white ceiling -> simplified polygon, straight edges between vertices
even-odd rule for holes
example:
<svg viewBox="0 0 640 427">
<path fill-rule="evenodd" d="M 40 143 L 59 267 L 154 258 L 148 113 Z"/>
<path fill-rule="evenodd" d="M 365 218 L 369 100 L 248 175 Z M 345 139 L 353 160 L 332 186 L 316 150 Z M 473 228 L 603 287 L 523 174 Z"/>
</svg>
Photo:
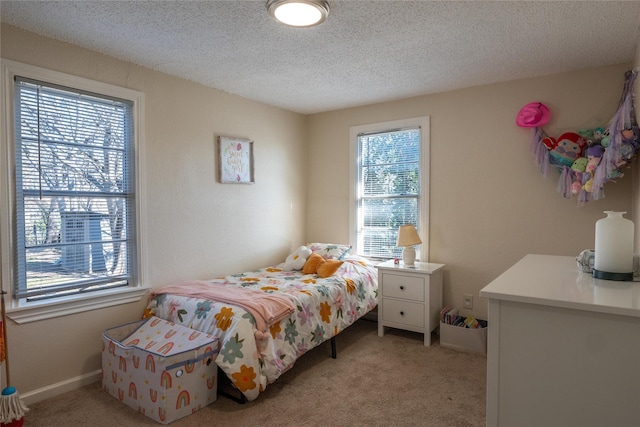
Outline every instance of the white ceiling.
<svg viewBox="0 0 640 427">
<path fill-rule="evenodd" d="M 197 82 L 234 94 L 301 113 L 313 113 L 509 80 L 632 61 L 640 35 L 640 1 L 414 1 L 332 0 L 330 16 L 322 26 L 304 29 L 283 27 L 271 19 L 266 10 L 266 0 L 194 1 L 2 1 L 0 7 L 2 22 L 75 44 L 162 72 Z"/>
</svg>

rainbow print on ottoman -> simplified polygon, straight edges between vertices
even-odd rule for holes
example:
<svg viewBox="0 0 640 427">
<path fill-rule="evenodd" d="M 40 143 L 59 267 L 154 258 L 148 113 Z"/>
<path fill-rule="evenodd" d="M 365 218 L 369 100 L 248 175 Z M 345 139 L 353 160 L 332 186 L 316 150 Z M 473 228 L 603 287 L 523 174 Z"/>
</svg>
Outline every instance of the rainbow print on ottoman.
<svg viewBox="0 0 640 427">
<path fill-rule="evenodd" d="M 141 413 L 163 424 L 167 424 L 192 413 L 215 401 L 217 397 L 217 367 L 214 361 L 218 353 L 218 339 L 214 336 L 190 329 L 156 317 L 146 319 L 105 330 L 102 335 L 102 383 L 103 389 L 119 400 Z"/>
</svg>

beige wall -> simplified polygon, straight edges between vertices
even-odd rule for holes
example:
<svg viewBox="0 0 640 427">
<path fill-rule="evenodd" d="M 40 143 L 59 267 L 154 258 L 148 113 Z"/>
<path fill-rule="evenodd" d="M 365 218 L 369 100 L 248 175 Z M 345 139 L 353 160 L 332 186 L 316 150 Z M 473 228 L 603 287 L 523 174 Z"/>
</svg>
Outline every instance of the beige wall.
<svg viewBox="0 0 640 427">
<path fill-rule="evenodd" d="M 446 263 L 444 303 L 462 307 L 464 293 L 474 294 L 473 314 L 486 319 L 486 301 L 479 298 L 478 291 L 526 254 L 533 253 L 577 256 L 582 249 L 593 248 L 595 224 L 604 210 L 631 211 L 631 176 L 626 176 L 618 183 L 605 185 L 606 199 L 578 207 L 575 199 L 566 200 L 556 192 L 557 174 L 545 180 L 534 166 L 529 147 L 532 132 L 515 126 L 515 115 L 527 102 L 542 101 L 551 109 L 552 119 L 545 129 L 552 136 L 586 127 L 605 126 L 613 114 L 621 94 L 627 64 L 531 79 L 521 80 L 312 115 L 309 120 L 309 155 L 307 236 L 309 240 L 327 239 L 337 242 L 347 242 L 349 234 L 348 226 L 349 126 L 427 115 L 431 116 L 430 215 L 430 262 Z"/>
<path fill-rule="evenodd" d="M 461 306 L 463 293 L 475 294 L 474 314 L 486 317 L 486 305 L 477 295 L 482 287 L 527 253 L 574 255 L 594 244 L 594 222 L 603 216 L 602 210 L 631 210 L 631 177 L 605 187 L 607 198 L 578 209 L 575 200 L 565 200 L 555 192 L 556 179 L 540 177 L 529 154 L 530 132 L 514 126 L 515 113 L 527 102 L 541 100 L 549 106 L 554 117 L 546 129 L 552 135 L 582 127 L 606 124 L 618 103 L 626 66 L 622 65 L 480 87 L 313 115 L 307 117 L 257 103 L 3 25 L 1 36 L 2 57 L 142 91 L 146 96 L 146 150 L 147 212 L 149 285 L 158 286 L 185 278 L 204 278 L 253 268 L 281 261 L 291 248 L 306 241 L 348 242 L 348 192 L 349 126 L 427 115 L 431 116 L 431 162 L 430 245 L 431 261 L 446 263 L 445 302 Z M 21 393 L 38 398 L 72 386 L 85 377 L 93 378 L 100 367 L 100 334 L 103 329 L 139 318 L 144 302 L 22 325 L 8 324 L 12 381 Z M 256 185 L 219 185 L 215 179 L 214 138 L 221 134 L 255 140 Z"/>
<path fill-rule="evenodd" d="M 227 273 L 233 273 L 283 261 L 291 248 L 304 243 L 306 177 L 306 117 L 172 77 L 102 55 L 3 25 L 1 36 L 1 57 L 72 74 L 144 92 L 146 99 L 146 199 L 148 242 L 147 246 L 148 286 L 157 286 L 188 278 L 208 278 Z M 8 338 L 12 382 L 23 395 L 45 396 L 48 388 L 55 388 L 65 381 L 73 382 L 100 369 L 101 330 L 140 318 L 144 307 L 144 302 L 21 325 L 8 324 Z M 256 181 L 255 185 L 224 185 L 216 182 L 215 138 L 220 135 L 254 139 Z"/>
</svg>

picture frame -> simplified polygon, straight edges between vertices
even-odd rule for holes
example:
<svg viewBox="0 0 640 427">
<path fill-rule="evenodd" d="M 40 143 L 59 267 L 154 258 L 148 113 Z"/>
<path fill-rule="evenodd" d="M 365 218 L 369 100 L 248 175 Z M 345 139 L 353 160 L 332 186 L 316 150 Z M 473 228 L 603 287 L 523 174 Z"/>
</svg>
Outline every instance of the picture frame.
<svg viewBox="0 0 640 427">
<path fill-rule="evenodd" d="M 253 141 L 245 139 L 223 136 L 218 136 L 218 166 L 220 183 L 231 184 L 251 184 L 255 183 L 254 166 Z"/>
</svg>

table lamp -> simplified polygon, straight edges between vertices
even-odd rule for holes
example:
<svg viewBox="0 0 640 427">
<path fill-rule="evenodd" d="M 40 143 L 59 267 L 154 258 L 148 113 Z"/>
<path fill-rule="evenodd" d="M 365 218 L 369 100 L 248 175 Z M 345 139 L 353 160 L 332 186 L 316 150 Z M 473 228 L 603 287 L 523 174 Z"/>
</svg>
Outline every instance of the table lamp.
<svg viewBox="0 0 640 427">
<path fill-rule="evenodd" d="M 403 262 L 405 266 L 414 266 L 416 256 L 416 252 L 414 246 L 422 243 L 415 227 L 411 224 L 399 226 L 397 244 L 397 247 L 404 247 L 403 252 Z"/>
</svg>

